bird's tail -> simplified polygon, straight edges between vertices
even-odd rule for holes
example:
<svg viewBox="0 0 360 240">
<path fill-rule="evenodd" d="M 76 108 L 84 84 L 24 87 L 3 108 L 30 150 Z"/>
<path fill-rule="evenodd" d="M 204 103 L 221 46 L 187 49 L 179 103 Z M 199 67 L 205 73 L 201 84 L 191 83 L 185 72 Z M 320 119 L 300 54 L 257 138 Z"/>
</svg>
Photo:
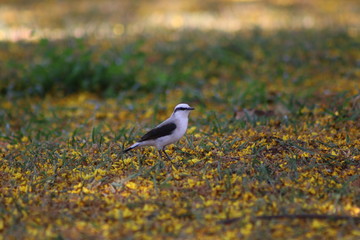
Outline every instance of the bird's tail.
<svg viewBox="0 0 360 240">
<path fill-rule="evenodd" d="M 138 143 L 136 143 L 132 145 L 128 148 L 123 151 L 123 153 L 125 153 L 139 146 L 141 144 L 137 142 Z"/>
</svg>

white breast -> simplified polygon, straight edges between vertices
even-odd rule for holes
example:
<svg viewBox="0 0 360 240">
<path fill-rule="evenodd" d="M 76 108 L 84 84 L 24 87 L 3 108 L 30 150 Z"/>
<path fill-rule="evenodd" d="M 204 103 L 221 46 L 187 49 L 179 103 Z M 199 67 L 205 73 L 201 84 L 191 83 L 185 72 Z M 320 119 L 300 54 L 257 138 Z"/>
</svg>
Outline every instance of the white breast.
<svg viewBox="0 0 360 240">
<path fill-rule="evenodd" d="M 176 124 L 176 128 L 171 135 L 162 137 L 158 139 L 157 139 L 155 144 L 158 149 L 162 149 L 164 146 L 177 142 L 185 133 L 187 129 L 188 123 L 188 118 L 175 118 L 171 120 Z"/>
</svg>

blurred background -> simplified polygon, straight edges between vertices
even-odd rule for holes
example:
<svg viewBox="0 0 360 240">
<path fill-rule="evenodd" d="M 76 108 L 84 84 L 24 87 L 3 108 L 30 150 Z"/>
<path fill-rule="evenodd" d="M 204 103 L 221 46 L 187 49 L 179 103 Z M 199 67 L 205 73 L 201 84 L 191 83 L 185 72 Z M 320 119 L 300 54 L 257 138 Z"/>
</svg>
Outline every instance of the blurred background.
<svg viewBox="0 0 360 240">
<path fill-rule="evenodd" d="M 183 29 L 218 30 L 228 32 L 250 29 L 256 27 L 268 30 L 306 28 L 314 29 L 344 27 L 353 34 L 358 33 L 360 20 L 360 7 L 359 0 L 174 0 L 170 1 L 164 0 L 79 0 L 75 1 L 69 0 L 13 0 L 9 1 L 0 0 L 0 40 L 13 41 L 24 40 L 29 41 L 44 38 L 58 39 L 71 36 L 79 37 L 84 36 L 93 36 L 99 38 L 111 38 L 149 31 L 157 31 L 161 29 Z"/>
<path fill-rule="evenodd" d="M 348 91 L 355 95 L 359 91 L 360 65 L 360 0 L 194 0 L 121 0 L 86 0 L 16 0 L 8 1 L 0 0 L 0 94 L 10 98 L 15 97 L 52 94 L 65 95 L 80 92 L 88 92 L 107 97 L 138 97 L 140 93 L 169 94 L 168 90 L 184 92 L 178 98 L 189 101 L 217 101 L 239 106 L 263 105 L 270 99 L 281 94 L 297 95 L 326 94 Z"/>
</svg>

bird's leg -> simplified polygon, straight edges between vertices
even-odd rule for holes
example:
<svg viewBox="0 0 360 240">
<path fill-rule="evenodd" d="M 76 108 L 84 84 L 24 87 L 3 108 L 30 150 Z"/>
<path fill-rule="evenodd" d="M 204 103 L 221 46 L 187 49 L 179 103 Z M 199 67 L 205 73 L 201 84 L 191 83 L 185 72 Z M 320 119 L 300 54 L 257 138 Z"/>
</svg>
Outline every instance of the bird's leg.
<svg viewBox="0 0 360 240">
<path fill-rule="evenodd" d="M 166 156 L 168 160 L 172 160 L 171 159 L 165 151 L 164 147 L 162 150 L 165 155 Z"/>
<path fill-rule="evenodd" d="M 161 160 L 163 158 L 161 150 L 158 150 L 158 152 Z"/>
<path fill-rule="evenodd" d="M 156 165 L 155 163 L 156 168 L 156 172 L 157 171 L 161 170 L 164 166 L 163 157 L 161 150 L 158 150 L 158 151 L 160 158 L 158 159 Z"/>
</svg>

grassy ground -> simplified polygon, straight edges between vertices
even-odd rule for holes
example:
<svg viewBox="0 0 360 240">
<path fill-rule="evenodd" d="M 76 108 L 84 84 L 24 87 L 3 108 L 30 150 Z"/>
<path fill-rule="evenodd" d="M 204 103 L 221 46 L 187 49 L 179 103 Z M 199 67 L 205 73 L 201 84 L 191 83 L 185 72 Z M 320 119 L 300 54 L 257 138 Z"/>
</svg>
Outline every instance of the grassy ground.
<svg viewBox="0 0 360 240">
<path fill-rule="evenodd" d="M 120 39 L 67 38 L 60 40 L 43 40 L 39 42 L 0 42 L 0 67 L 0 239 L 248 239 L 358 239 L 360 235 L 360 76 L 359 68 L 360 37 L 352 30 L 334 27 L 314 30 L 306 29 L 262 30 L 258 28 L 235 32 L 188 30 L 137 34 Z M 184 101 L 197 109 L 190 114 L 189 130 L 180 142 L 168 147 L 167 153 L 172 157 L 171 161 L 159 159 L 156 150 L 151 148 L 137 149 L 125 155 L 121 151 L 134 142 L 149 129 L 170 115 L 175 105 Z"/>
<path fill-rule="evenodd" d="M 17 64 L 25 67 L 13 69 L 7 67 L 4 76 L 23 76 L 18 78 L 5 78 L 14 85 L 5 87 L 0 113 L 1 129 L 1 217 L 0 228 L 4 239 L 35 238 L 77 239 L 160 238 L 199 239 L 268 238 L 327 238 L 356 239 L 359 235 L 359 176 L 360 146 L 359 103 L 358 40 L 343 32 L 330 31 L 318 32 L 278 32 L 270 34 L 256 30 L 247 34 L 208 33 L 206 40 L 200 33 L 193 32 L 171 36 L 172 40 L 143 36 L 117 50 L 130 53 L 129 61 L 119 62 L 130 71 L 136 65 L 128 84 L 121 81 L 109 81 L 99 89 L 91 86 L 95 80 L 80 74 L 72 79 L 80 84 L 73 88 L 72 82 L 56 82 L 55 76 L 61 76 L 62 67 L 78 62 L 74 60 L 67 62 L 67 57 L 86 55 L 86 48 L 69 51 L 71 45 L 61 43 L 46 43 L 42 46 L 12 45 L 11 55 L 18 53 Z M 176 103 L 186 101 L 197 109 L 191 113 L 188 133 L 179 143 L 168 148 L 167 153 L 173 157 L 172 161 L 161 161 L 153 148 L 140 149 L 124 156 L 120 151 L 132 143 L 148 129 L 169 115 Z M 91 52 L 84 61 L 94 65 L 80 65 L 78 73 L 96 72 L 103 56 L 116 52 L 115 48 L 99 47 L 97 51 Z M 39 70 L 44 62 L 49 70 L 46 76 Z M 22 83 L 27 76 L 32 77 L 31 84 Z M 113 54 L 115 58 L 123 59 L 124 54 Z M 26 65 L 30 57 L 38 60 Z M 63 66 L 57 68 L 57 60 Z M 40 92 L 44 97 L 36 97 Z"/>
</svg>

